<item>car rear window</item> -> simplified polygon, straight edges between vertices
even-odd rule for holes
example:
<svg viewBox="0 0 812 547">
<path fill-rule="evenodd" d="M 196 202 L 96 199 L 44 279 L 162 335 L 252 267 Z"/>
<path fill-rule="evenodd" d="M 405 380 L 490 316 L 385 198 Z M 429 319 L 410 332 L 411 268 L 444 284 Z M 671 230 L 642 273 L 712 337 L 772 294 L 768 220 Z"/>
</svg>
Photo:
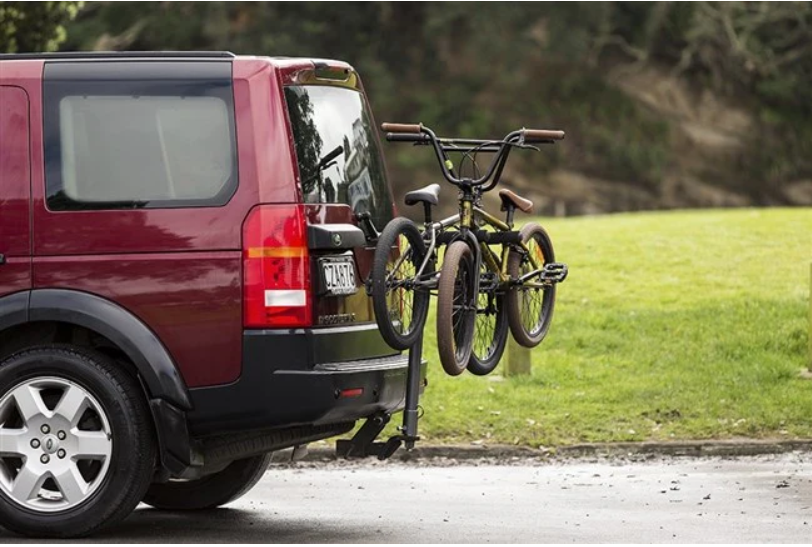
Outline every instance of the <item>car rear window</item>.
<svg viewBox="0 0 812 547">
<path fill-rule="evenodd" d="M 284 89 L 292 127 L 304 201 L 308 203 L 332 203 L 349 205 L 356 214 L 368 212 L 379 230 L 392 218 L 392 200 L 378 142 L 364 97 L 360 92 L 344 87 L 313 85 L 309 86 L 289 86 Z"/>
<path fill-rule="evenodd" d="M 53 210 L 141 208 L 192 206 L 217 206 L 226 203 L 235 190 L 237 182 L 236 145 L 230 73 L 218 67 L 183 77 L 188 64 L 168 63 L 163 66 L 147 63 L 122 63 L 116 66 L 100 63 L 90 67 L 50 67 L 46 70 L 44 105 L 46 145 L 46 180 L 48 207 Z"/>
</svg>

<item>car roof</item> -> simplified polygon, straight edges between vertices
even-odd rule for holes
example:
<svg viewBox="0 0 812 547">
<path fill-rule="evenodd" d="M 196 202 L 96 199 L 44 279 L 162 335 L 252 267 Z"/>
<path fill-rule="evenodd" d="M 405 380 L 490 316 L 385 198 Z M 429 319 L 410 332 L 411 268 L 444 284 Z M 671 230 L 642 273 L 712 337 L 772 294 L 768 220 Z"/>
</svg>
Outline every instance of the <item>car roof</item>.
<svg viewBox="0 0 812 547">
<path fill-rule="evenodd" d="M 283 82 L 290 83 L 299 70 L 318 69 L 340 70 L 346 73 L 356 72 L 351 65 L 343 61 L 319 58 L 299 57 L 239 55 L 226 51 L 94 51 L 88 52 L 19 53 L 13 54 L 0 54 L 0 62 L 10 62 L 23 64 L 32 63 L 92 62 L 97 61 L 181 61 L 197 62 L 216 61 L 230 62 L 245 64 L 259 63 L 268 65 L 278 72 Z M 362 90 L 359 79 L 357 83 L 357 89 Z"/>
<path fill-rule="evenodd" d="M 339 66 L 349 65 L 341 61 L 326 59 L 304 57 L 270 56 L 237 55 L 228 51 L 92 51 L 90 52 L 60 52 L 38 53 L 0 53 L 0 60 L 39 60 L 56 61 L 117 59 L 122 60 L 155 59 L 170 59 L 177 60 L 188 59 L 192 60 L 219 59 L 264 59 L 281 68 L 286 68 L 305 64 Z"/>
<path fill-rule="evenodd" d="M 71 60 L 94 59 L 126 59 L 149 58 L 236 58 L 235 54 L 225 51 L 153 51 L 141 52 L 119 51 L 95 51 L 91 52 L 60 52 L 38 53 L 10 53 L 0 54 L 0 60 Z"/>
</svg>

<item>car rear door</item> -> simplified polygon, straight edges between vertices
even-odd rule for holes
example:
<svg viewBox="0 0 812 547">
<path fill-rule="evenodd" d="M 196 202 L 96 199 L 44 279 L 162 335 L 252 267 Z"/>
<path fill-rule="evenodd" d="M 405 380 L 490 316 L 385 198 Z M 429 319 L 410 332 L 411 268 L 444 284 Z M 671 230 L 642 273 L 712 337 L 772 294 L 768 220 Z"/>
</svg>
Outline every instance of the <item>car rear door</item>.
<svg viewBox="0 0 812 547">
<path fill-rule="evenodd" d="M 390 189 L 372 117 L 365 97 L 353 72 L 347 79 L 345 70 L 341 80 L 317 79 L 305 84 L 287 85 L 284 89 L 298 166 L 300 188 L 306 212 L 314 289 L 314 326 L 355 325 L 375 322 L 372 304 L 363 284 L 370 274 L 375 242 L 372 235 L 363 231 L 359 219 L 367 215 L 379 230 L 392 218 L 393 206 Z M 299 82 L 306 78 L 299 74 Z"/>
</svg>

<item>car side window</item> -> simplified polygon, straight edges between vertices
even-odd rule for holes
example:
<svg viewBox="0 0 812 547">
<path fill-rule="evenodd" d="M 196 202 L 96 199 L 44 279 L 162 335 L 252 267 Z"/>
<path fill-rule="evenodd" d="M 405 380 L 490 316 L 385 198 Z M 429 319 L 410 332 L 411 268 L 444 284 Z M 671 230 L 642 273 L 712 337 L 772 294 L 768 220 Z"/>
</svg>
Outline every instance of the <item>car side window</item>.
<svg viewBox="0 0 812 547">
<path fill-rule="evenodd" d="M 113 209 L 212 206 L 224 205 L 233 194 L 237 183 L 237 158 L 230 63 L 143 63 L 55 63 L 45 68 L 44 97 L 47 203 L 50 210 Z"/>
</svg>

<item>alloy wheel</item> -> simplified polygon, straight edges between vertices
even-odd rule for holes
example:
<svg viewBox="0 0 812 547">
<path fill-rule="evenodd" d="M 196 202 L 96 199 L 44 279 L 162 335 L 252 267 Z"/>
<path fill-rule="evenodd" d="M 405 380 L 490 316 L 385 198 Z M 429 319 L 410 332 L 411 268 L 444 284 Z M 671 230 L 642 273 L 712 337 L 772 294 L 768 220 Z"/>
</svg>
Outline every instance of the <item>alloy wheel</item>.
<svg viewBox="0 0 812 547">
<path fill-rule="evenodd" d="M 56 512 L 73 508 L 88 500 L 103 482 L 108 473 L 113 447 L 110 424 L 101 404 L 88 390 L 76 383 L 59 377 L 48 376 L 29 379 L 13 387 L 0 401 L 0 490 L 14 503 L 37 512 Z"/>
</svg>

